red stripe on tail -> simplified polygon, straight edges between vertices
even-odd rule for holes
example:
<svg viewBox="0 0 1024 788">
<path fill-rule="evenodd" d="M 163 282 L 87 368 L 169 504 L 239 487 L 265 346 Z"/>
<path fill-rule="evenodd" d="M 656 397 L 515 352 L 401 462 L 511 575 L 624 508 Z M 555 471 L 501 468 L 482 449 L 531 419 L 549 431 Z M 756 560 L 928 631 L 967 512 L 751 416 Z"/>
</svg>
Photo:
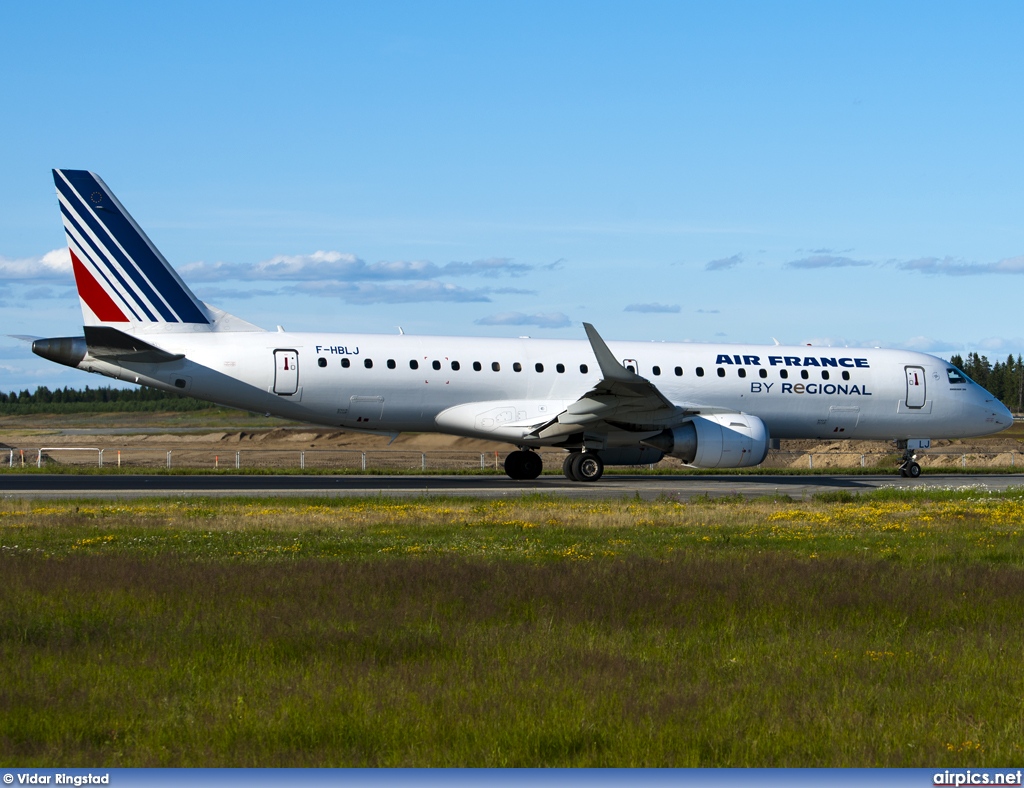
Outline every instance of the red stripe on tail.
<svg viewBox="0 0 1024 788">
<path fill-rule="evenodd" d="M 127 318 L 107 293 L 92 276 L 78 258 L 73 251 L 70 251 L 77 288 L 80 296 L 100 321 L 105 322 L 130 322 Z"/>
</svg>

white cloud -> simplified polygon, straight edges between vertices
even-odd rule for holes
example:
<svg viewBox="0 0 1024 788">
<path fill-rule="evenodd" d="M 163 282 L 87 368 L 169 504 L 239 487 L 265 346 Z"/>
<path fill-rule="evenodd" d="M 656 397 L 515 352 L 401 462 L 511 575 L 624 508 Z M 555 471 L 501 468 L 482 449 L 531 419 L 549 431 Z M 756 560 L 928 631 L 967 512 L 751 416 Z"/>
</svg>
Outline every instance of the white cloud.
<svg viewBox="0 0 1024 788">
<path fill-rule="evenodd" d="M 53 250 L 41 256 L 15 259 L 0 255 L 0 278 L 7 280 L 34 280 L 62 278 L 72 278 L 72 269 L 69 250 L 65 248 Z"/>
<path fill-rule="evenodd" d="M 56 294 L 52 288 L 48 286 L 40 286 L 26 290 L 22 295 L 23 298 L 29 300 L 41 300 L 53 298 Z"/>
<path fill-rule="evenodd" d="M 862 267 L 871 265 L 869 261 L 856 260 L 846 257 L 831 255 L 816 254 L 809 257 L 787 263 L 786 266 L 791 268 L 806 269 L 836 268 L 843 267 Z"/>
<path fill-rule="evenodd" d="M 705 270 L 710 271 L 727 270 L 735 267 L 743 261 L 743 256 L 739 253 L 728 258 L 717 259 L 709 262 L 705 266 Z"/>
<path fill-rule="evenodd" d="M 439 269 L 442 274 L 451 276 L 468 275 L 480 275 L 494 277 L 504 274 L 512 276 L 523 276 L 532 270 L 534 266 L 523 264 L 518 264 L 507 258 L 489 258 L 470 262 L 451 262 Z"/>
<path fill-rule="evenodd" d="M 1024 337 L 1014 337 L 1010 338 L 996 337 L 988 337 L 971 344 L 971 349 L 977 348 L 983 351 L 987 351 L 991 353 L 999 352 L 1017 355 L 1021 353 L 1024 346 Z"/>
<path fill-rule="evenodd" d="M 924 336 L 916 336 L 904 340 L 895 344 L 894 347 L 900 349 L 912 350 L 927 353 L 933 353 L 953 351 L 961 351 L 965 345 L 961 342 L 956 342 Z"/>
<path fill-rule="evenodd" d="M 504 312 L 474 320 L 477 325 L 495 325 L 516 326 L 531 325 L 543 328 L 561 328 L 571 326 L 572 322 L 566 314 L 560 312 L 535 314 L 530 315 L 519 312 Z"/>
<path fill-rule="evenodd" d="M 422 281 L 399 285 L 367 282 L 326 281 L 303 283 L 285 288 L 289 292 L 337 298 L 351 304 L 433 302 L 487 302 L 491 301 L 486 288 L 472 290 L 448 283 L 432 281 Z"/>
<path fill-rule="evenodd" d="M 255 288 L 236 288 L 212 286 L 207 285 L 199 289 L 197 293 L 200 299 L 208 303 L 221 299 L 234 299 L 245 300 L 257 297 L 281 295 L 278 290 L 270 290 Z"/>
<path fill-rule="evenodd" d="M 979 264 L 966 262 L 961 259 L 949 257 L 942 258 L 928 257 L 898 263 L 897 267 L 903 270 L 912 271 L 927 274 L 936 274 L 954 276 L 961 276 L 995 274 L 1024 274 L 1024 255 L 1006 258 L 994 263 Z"/>
<path fill-rule="evenodd" d="M 630 312 L 651 313 L 678 313 L 682 310 L 679 305 L 667 305 L 654 302 L 656 303 L 639 303 L 631 304 L 625 307 L 624 311 Z"/>
<path fill-rule="evenodd" d="M 382 261 L 370 264 L 352 254 L 321 250 L 308 255 L 280 255 L 255 264 L 193 262 L 180 267 L 179 272 L 186 281 L 264 280 L 283 281 L 315 281 L 332 280 L 365 281 L 429 280 L 444 276 L 474 276 L 497 277 L 502 275 L 521 276 L 532 270 L 533 266 L 517 263 L 507 258 L 490 258 L 467 262 L 450 262 L 443 266 L 427 261 Z"/>
</svg>

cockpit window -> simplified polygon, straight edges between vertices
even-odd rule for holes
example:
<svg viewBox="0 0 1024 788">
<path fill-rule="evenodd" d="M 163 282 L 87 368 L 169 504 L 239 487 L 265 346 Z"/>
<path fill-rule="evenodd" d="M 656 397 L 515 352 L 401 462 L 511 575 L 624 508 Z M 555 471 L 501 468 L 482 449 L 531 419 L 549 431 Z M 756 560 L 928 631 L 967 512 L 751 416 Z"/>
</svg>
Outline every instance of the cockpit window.
<svg viewBox="0 0 1024 788">
<path fill-rule="evenodd" d="M 965 384 L 968 380 L 965 374 L 953 366 L 949 368 L 947 368 L 947 375 L 950 384 Z"/>
</svg>

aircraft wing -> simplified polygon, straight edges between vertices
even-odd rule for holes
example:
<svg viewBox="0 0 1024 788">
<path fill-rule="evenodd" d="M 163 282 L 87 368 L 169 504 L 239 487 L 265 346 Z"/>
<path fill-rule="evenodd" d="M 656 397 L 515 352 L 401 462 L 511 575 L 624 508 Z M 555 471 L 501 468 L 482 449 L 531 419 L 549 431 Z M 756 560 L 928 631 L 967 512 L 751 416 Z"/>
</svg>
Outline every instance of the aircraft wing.
<svg viewBox="0 0 1024 788">
<path fill-rule="evenodd" d="M 580 431 L 599 432 L 622 430 L 633 432 L 652 432 L 676 425 L 692 414 L 715 412 L 716 408 L 697 405 L 671 403 L 651 382 L 619 363 L 593 325 L 583 323 L 603 378 L 588 392 L 553 419 L 537 426 L 531 434 L 540 438 L 549 438 Z"/>
</svg>

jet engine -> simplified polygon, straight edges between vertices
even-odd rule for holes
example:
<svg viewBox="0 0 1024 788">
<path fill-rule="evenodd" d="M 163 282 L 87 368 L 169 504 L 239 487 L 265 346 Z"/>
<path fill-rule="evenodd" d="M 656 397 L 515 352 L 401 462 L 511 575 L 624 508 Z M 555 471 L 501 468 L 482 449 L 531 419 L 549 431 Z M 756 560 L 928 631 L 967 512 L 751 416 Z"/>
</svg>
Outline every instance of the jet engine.
<svg viewBox="0 0 1024 788">
<path fill-rule="evenodd" d="M 643 445 L 660 450 L 683 461 L 687 465 L 699 468 L 738 468 L 758 465 L 765 459 L 769 446 L 769 435 L 766 426 L 760 418 L 748 414 L 728 413 L 694 417 L 690 420 L 643 441 Z"/>
</svg>

